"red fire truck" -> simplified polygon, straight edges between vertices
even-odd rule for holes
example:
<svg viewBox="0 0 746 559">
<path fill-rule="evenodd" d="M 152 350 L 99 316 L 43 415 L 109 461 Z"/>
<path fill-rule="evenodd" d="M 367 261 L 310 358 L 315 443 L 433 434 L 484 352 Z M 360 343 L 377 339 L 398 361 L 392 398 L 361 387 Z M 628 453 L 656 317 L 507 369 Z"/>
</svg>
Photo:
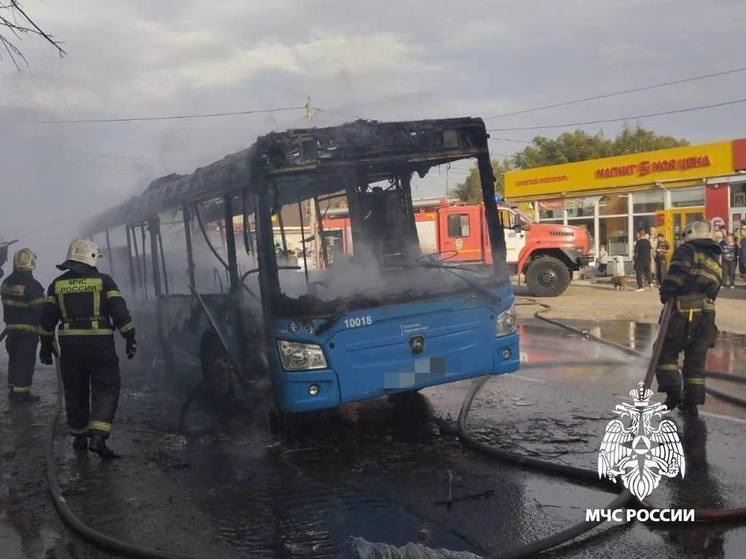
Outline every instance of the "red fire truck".
<svg viewBox="0 0 746 559">
<path fill-rule="evenodd" d="M 505 233 L 507 252 L 507 262 L 519 279 L 523 279 L 534 296 L 557 296 L 564 292 L 571 281 L 572 273 L 589 262 L 590 237 L 586 229 L 579 227 L 539 223 L 535 223 L 517 207 L 501 204 L 498 208 Z M 417 230 L 421 248 L 424 254 L 437 253 L 454 253 L 447 261 L 466 263 L 491 262 L 491 255 L 483 209 L 483 205 L 469 205 L 440 198 L 413 200 Z M 323 221 L 324 238 L 331 261 L 336 250 L 347 254 L 352 254 L 352 242 L 347 208 L 331 208 L 326 211 Z"/>
</svg>

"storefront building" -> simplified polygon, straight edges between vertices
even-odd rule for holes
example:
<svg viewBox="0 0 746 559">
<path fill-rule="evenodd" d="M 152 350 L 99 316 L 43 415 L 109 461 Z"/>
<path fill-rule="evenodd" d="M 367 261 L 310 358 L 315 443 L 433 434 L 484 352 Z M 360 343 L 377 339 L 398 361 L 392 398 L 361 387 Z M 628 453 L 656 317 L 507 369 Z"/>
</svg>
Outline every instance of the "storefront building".
<svg viewBox="0 0 746 559">
<path fill-rule="evenodd" d="M 746 139 L 734 140 L 633 154 L 509 172 L 504 177 L 504 196 L 510 201 L 532 209 L 536 221 L 586 227 L 592 238 L 591 248 L 597 253 L 600 245 L 605 244 L 609 254 L 631 257 L 636 231 L 655 228 L 656 232 L 662 232 L 671 243 L 679 241 L 686 225 L 695 220 L 707 219 L 734 232 L 746 218 Z"/>
</svg>

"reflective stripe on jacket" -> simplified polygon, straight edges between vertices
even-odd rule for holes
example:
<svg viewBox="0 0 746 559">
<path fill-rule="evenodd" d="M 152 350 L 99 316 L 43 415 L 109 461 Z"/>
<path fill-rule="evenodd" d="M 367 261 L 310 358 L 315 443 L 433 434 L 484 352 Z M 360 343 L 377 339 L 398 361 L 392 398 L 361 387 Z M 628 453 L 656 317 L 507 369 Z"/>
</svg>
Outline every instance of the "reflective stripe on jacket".
<svg viewBox="0 0 746 559">
<path fill-rule="evenodd" d="M 53 281 L 48 290 L 41 317 L 40 332 L 42 336 L 52 336 L 59 322 L 58 336 L 66 336 L 112 335 L 115 327 L 124 335 L 135 330 L 125 301 L 114 280 L 106 274 L 101 273 L 95 268 L 81 265 L 74 270 L 70 270 Z"/>
<path fill-rule="evenodd" d="M 44 289 L 33 277 L 31 272 L 24 272 L 14 271 L 5 279 L 0 287 L 0 297 L 2 301 L 4 321 L 8 330 L 17 330 L 37 333 L 42 306 L 44 302 Z"/>
</svg>

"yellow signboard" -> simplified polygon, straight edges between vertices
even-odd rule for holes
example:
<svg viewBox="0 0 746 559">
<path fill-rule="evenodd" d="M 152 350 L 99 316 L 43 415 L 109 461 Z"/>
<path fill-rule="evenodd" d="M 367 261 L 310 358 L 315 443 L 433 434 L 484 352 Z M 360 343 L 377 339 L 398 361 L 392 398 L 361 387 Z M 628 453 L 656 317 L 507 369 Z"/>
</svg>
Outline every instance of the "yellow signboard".
<svg viewBox="0 0 746 559">
<path fill-rule="evenodd" d="M 504 177 L 504 195 L 511 199 L 551 195 L 558 196 L 568 193 L 612 189 L 616 187 L 630 187 L 660 182 L 685 181 L 733 173 L 732 142 L 726 141 L 700 145 L 681 147 L 551 166 L 507 172 Z"/>
</svg>

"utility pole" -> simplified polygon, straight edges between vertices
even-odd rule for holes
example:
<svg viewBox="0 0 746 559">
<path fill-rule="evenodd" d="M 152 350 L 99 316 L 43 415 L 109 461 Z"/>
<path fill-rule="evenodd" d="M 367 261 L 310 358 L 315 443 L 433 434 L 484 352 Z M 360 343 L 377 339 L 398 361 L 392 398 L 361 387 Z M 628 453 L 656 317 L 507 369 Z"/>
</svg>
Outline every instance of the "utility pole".
<svg viewBox="0 0 746 559">
<path fill-rule="evenodd" d="M 307 127 L 311 128 L 310 127 L 313 116 L 313 110 L 311 104 L 311 99 L 308 95 L 307 100 L 307 101 L 304 106 L 305 110 L 305 116 Z"/>
<path fill-rule="evenodd" d="M 306 200 L 304 206 L 305 212 L 309 219 L 310 231 L 314 239 L 313 244 L 313 256 L 315 267 L 318 268 L 319 256 L 319 241 L 318 228 L 315 204 L 310 201 L 312 200 Z M 311 128 L 314 112 L 311 103 L 311 99 L 309 95 L 304 106 L 305 110 L 305 118 L 307 128 Z M 304 215 L 301 219 L 305 219 Z"/>
</svg>

